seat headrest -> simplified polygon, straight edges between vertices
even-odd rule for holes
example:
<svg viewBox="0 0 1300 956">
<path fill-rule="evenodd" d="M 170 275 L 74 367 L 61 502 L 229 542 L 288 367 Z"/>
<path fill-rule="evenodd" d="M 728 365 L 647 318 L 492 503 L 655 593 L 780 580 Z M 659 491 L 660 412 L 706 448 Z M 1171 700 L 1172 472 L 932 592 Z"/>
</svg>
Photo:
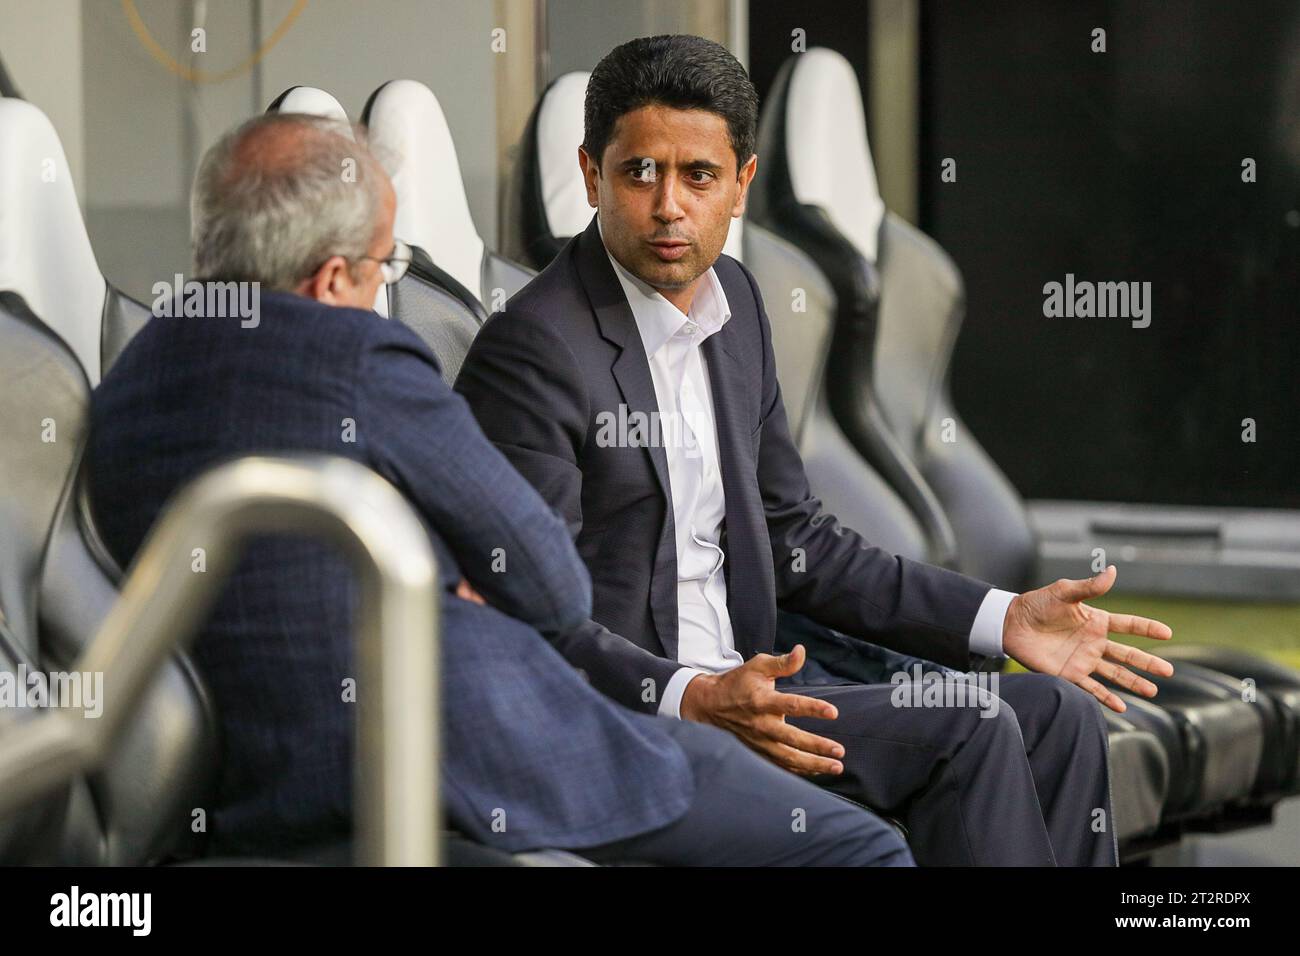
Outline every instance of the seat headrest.
<svg viewBox="0 0 1300 956">
<path fill-rule="evenodd" d="M 69 345 L 93 386 L 101 376 L 101 325 L 107 287 L 89 240 L 62 145 L 50 121 L 36 106 L 21 100 L 0 97 L 0 289 L 18 293 L 34 314 Z"/>
<path fill-rule="evenodd" d="M 397 197 L 396 236 L 425 250 L 435 263 L 481 297 L 484 243 L 473 221 L 453 140 L 439 101 L 427 86 L 412 80 L 393 80 L 379 87 L 370 97 L 363 112 L 362 123 L 368 128 L 371 144 L 389 170 Z"/>
<path fill-rule="evenodd" d="M 876 262 L 879 231 L 885 212 L 868 143 L 861 93 L 852 66 L 840 53 L 816 47 L 796 57 L 789 84 L 784 118 L 786 151 L 792 190 L 797 201 L 823 208 L 834 224 L 869 262 Z"/>
<path fill-rule="evenodd" d="M 584 104 L 586 87 L 590 76 L 589 71 L 575 71 L 563 75 L 552 84 L 543 96 L 538 108 L 536 145 L 542 203 L 551 233 L 558 237 L 571 237 L 583 231 L 590 221 L 593 212 L 587 201 L 587 193 L 578 163 L 577 151 L 584 138 Z"/>
<path fill-rule="evenodd" d="M 582 232 L 590 221 L 593 211 L 588 204 L 586 189 L 577 158 L 577 151 L 584 138 L 584 99 L 590 72 L 576 71 L 562 75 L 547 90 L 538 106 L 536 144 L 542 205 L 552 236 L 567 238 Z M 742 258 L 742 222 L 733 218 L 723 252 L 738 259 Z"/>
<path fill-rule="evenodd" d="M 319 116 L 337 120 L 349 126 L 349 135 L 351 135 L 351 127 L 349 117 L 339 101 L 331 94 L 318 88 L 303 86 L 294 86 L 288 88 L 269 104 L 267 112 L 297 113 Z M 386 318 L 389 316 L 389 289 L 385 286 L 381 286 L 377 293 L 373 307 L 374 311 Z"/>
<path fill-rule="evenodd" d="M 281 93 L 267 108 L 267 112 L 299 113 L 326 117 L 348 123 L 349 119 L 345 110 L 336 98 L 326 91 L 317 88 L 304 86 L 293 86 Z"/>
</svg>

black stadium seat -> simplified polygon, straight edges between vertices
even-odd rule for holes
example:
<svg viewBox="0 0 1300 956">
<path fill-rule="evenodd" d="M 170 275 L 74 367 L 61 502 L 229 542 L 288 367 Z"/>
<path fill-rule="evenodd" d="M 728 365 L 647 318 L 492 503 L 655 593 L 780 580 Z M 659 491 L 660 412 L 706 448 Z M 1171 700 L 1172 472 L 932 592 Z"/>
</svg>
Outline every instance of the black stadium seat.
<svg viewBox="0 0 1300 956">
<path fill-rule="evenodd" d="M 885 209 L 876 187 L 855 77 L 847 61 L 831 51 L 815 50 L 791 60 L 781 69 L 764 109 L 760 138 L 765 157 L 751 203 L 754 215 L 814 256 L 837 294 L 835 357 L 829 368 L 836 411 L 862 450 L 910 503 L 920 497 L 938 503 L 951 528 L 960 569 L 1019 591 L 1032 582 L 1036 544 L 1019 496 L 961 422 L 951 404 L 948 381 L 952 351 L 964 312 L 960 272 L 938 245 Z M 1246 800 L 1263 769 L 1276 763 L 1282 733 L 1266 732 L 1263 708 L 1245 703 L 1202 675 L 1181 673 L 1154 681 L 1162 689 L 1154 707 L 1131 707 L 1128 720 L 1184 751 L 1167 753 L 1171 767 L 1170 807 L 1202 813 Z M 1166 733 L 1164 716 L 1172 717 L 1179 730 L 1177 740 Z M 899 450 L 913 467 L 896 468 Z"/>
<path fill-rule="evenodd" d="M 1115 816 L 1116 836 L 1121 849 L 1121 860 L 1129 843 L 1154 833 L 1158 829 L 1167 801 L 1171 772 L 1167 750 L 1148 730 L 1140 728 L 1123 716 L 1106 709 L 1104 713 L 1107 723 L 1110 760 L 1112 809 Z"/>
<path fill-rule="evenodd" d="M 1184 801 L 1182 807 L 1170 806 L 1167 823 L 1180 817 L 1216 816 L 1215 810 L 1247 807 L 1264 760 L 1266 743 L 1275 746 L 1265 732 L 1262 708 L 1242 702 L 1240 695 L 1225 687 L 1215 674 L 1186 664 L 1178 664 L 1174 678 L 1153 678 L 1159 689 L 1159 695 L 1150 701 L 1127 692 L 1120 693 L 1130 708 L 1125 716 L 1139 726 L 1149 726 L 1151 704 L 1172 718 L 1178 730 L 1187 778 L 1173 783 Z"/>
<path fill-rule="evenodd" d="M 532 111 L 525 129 L 511 184 L 509 220 L 517 233 L 515 240 L 522 261 L 538 270 L 544 269 L 570 238 L 584 230 L 594 211 L 587 205 L 585 186 L 577 170 L 577 150 L 583 139 L 583 101 L 590 72 L 574 71 L 560 76 L 549 85 Z"/>
<path fill-rule="evenodd" d="M 8 558 L 0 573 L 0 611 L 8 652 L 18 651 L 18 662 L 5 653 L 0 666 L 11 670 L 19 661 L 46 671 L 71 669 L 116 599 L 116 567 L 102 563 L 77 477 L 86 433 L 89 386 L 83 370 L 65 344 L 39 321 L 16 293 L 0 292 L 0 415 L 15 427 L 3 430 L 0 475 L 9 507 L 0 519 L 0 533 Z M 177 654 L 156 682 L 106 768 L 74 780 L 65 792 L 42 803 L 40 826 L 23 825 L 0 845 L 0 863 L 39 862 L 66 865 L 97 864 L 134 865 L 159 861 L 190 848 L 180 837 L 189 832 L 192 811 L 203 806 L 214 763 L 215 733 L 209 699 L 186 656 Z M 41 440 L 47 418 L 54 429 L 55 441 Z"/>
<path fill-rule="evenodd" d="M 785 115 L 786 90 L 794 61 L 784 66 L 764 107 L 759 132 L 759 169 L 748 198 L 750 218 L 791 242 L 815 262 L 834 298 L 833 320 L 824 375 L 829 408 L 848 439 L 907 504 L 924 531 L 930 562 L 956 568 L 959 560 L 956 537 L 947 513 L 889 425 L 874 386 L 872 354 L 882 286 L 875 259 L 877 235 L 886 211 L 876 195 L 874 170 L 867 155 L 863 119 L 837 102 L 834 117 L 817 108 L 817 99 L 833 91 L 810 91 L 813 101 L 800 104 L 799 121 L 823 120 L 822 133 L 834 142 L 806 143 L 774 118 Z M 854 209 L 855 224 L 867 256 L 848 243 L 827 208 L 805 201 L 820 198 L 833 202 L 835 186 L 841 179 L 850 181 L 841 198 Z M 813 49 L 797 59 L 807 76 L 836 54 Z M 796 195 L 807 184 L 810 195 Z M 835 155 L 834 167 L 826 156 Z"/>
<path fill-rule="evenodd" d="M 150 313 L 106 283 L 94 260 L 59 139 L 44 114 L 28 103 L 4 98 L 0 103 L 0 178 L 5 212 L 0 224 L 0 416 L 6 423 L 0 455 L 0 483 L 6 490 L 0 530 L 6 557 L 0 565 L 0 614 L 6 647 L 31 668 L 69 670 L 115 600 L 118 570 L 103 552 L 85 506 L 79 476 L 91 386 Z M 46 806 L 48 830 L 33 843 L 31 830 L 23 848 L 0 845 L 0 863 L 39 858 L 42 862 L 138 864 L 162 859 L 179 850 L 178 837 L 189 832 L 190 813 L 201 806 L 213 761 L 213 724 L 207 696 L 186 657 L 177 654 L 156 682 L 108 766 L 74 781 L 63 796 Z M 46 160 L 53 162 L 48 181 L 39 178 Z M 49 312 L 49 320 L 32 306 L 39 301 Z"/>
<path fill-rule="evenodd" d="M 1168 657 L 1175 661 L 1180 675 L 1192 675 L 1218 688 L 1226 699 L 1247 702 L 1253 707 L 1264 728 L 1264 746 L 1259 769 L 1251 795 L 1251 803 L 1268 807 L 1279 799 L 1300 792 L 1300 688 L 1300 675 L 1296 671 L 1253 654 L 1227 647 L 1184 645 L 1171 647 Z"/>
</svg>

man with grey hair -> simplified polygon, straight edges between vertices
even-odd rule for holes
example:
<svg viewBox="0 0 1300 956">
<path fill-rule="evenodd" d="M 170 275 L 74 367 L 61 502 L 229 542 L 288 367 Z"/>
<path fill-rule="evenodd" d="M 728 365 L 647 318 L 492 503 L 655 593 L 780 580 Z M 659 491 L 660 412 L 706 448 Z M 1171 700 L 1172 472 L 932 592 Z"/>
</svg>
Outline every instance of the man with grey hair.
<svg viewBox="0 0 1300 956">
<path fill-rule="evenodd" d="M 200 163 L 191 199 L 191 238 L 196 276 L 239 281 L 259 281 L 264 288 L 296 292 L 329 304 L 357 304 L 367 308 L 380 287 L 382 270 L 372 264 L 397 251 L 391 236 L 397 198 L 378 159 L 359 141 L 364 134 L 335 119 L 288 113 L 280 120 L 258 117 L 243 127 L 250 135 L 229 134 L 217 142 Z"/>
<path fill-rule="evenodd" d="M 261 322 L 252 326 L 218 315 L 154 318 L 133 340 L 94 394 L 88 455 L 91 501 L 108 548 L 122 565 L 130 562 L 167 499 L 184 483 L 220 459 L 253 453 L 322 452 L 358 460 L 394 484 L 422 516 L 439 558 L 443 612 L 444 799 L 452 825 L 481 843 L 510 852 L 549 846 L 580 851 L 596 860 L 632 859 L 655 863 L 909 865 L 912 859 L 902 839 L 879 818 L 768 765 L 720 730 L 632 713 L 595 692 L 547 643 L 591 616 L 591 582 L 562 522 L 482 435 L 464 402 L 441 378 L 436 358 L 414 332 L 369 310 L 382 283 L 398 280 L 407 263 L 392 233 L 396 197 L 385 173 L 365 147 L 329 121 L 289 113 L 254 118 L 222 139 L 202 160 L 193 195 L 195 270 L 206 280 L 259 284 Z M 342 557 L 313 542 L 268 535 L 249 544 L 195 647 L 195 659 L 213 694 L 222 737 L 222 764 L 210 814 L 210 852 L 346 859 L 352 817 L 353 704 L 368 688 L 355 686 L 351 639 L 354 597 Z"/>
</svg>

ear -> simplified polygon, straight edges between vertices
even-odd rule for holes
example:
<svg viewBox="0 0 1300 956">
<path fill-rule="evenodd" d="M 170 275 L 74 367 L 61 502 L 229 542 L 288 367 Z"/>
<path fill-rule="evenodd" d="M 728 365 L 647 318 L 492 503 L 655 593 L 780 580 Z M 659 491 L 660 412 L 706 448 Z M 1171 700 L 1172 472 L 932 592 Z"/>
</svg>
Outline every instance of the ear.
<svg viewBox="0 0 1300 956">
<path fill-rule="evenodd" d="M 739 218 L 745 213 L 748 189 L 755 175 L 757 166 L 757 155 L 753 154 L 739 171 L 738 180 L 739 185 L 735 203 L 731 214 L 733 218 Z"/>
<path fill-rule="evenodd" d="M 593 208 L 598 208 L 598 189 L 599 169 L 596 163 L 587 153 L 583 147 L 579 145 L 578 152 L 578 161 L 583 174 L 589 205 Z"/>
<path fill-rule="evenodd" d="M 328 305 L 340 305 L 347 304 L 349 291 L 355 284 L 352 280 L 347 260 L 337 255 L 326 260 L 312 276 L 302 282 L 298 289 L 298 293 Z"/>
</svg>

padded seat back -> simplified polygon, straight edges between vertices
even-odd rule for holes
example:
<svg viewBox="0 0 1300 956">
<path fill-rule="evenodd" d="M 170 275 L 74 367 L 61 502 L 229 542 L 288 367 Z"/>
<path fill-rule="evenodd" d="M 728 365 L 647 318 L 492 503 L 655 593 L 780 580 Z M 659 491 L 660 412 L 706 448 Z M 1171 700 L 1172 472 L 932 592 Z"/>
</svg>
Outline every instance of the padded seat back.
<svg viewBox="0 0 1300 956">
<path fill-rule="evenodd" d="M 0 667 L 25 666 L 47 671 L 71 671 L 116 599 L 116 568 L 101 563 L 96 536 L 84 510 L 78 474 L 85 442 L 90 389 L 85 374 L 69 347 L 34 315 L 19 295 L 0 292 L 0 415 L 13 426 L 0 430 L 0 485 L 5 488 L 0 515 L 0 537 L 5 543 L 0 571 Z M 0 838 L 0 863 L 34 862 L 68 864 L 141 864 L 175 852 L 188 831 L 192 810 L 201 806 L 214 755 L 213 726 L 207 696 L 185 657 L 178 654 L 154 683 L 108 762 L 99 771 L 79 777 L 32 812 L 39 818 L 19 840 Z"/>
<path fill-rule="evenodd" d="M 474 338 L 486 317 L 482 305 L 473 294 L 436 266 L 422 249 L 412 245 L 413 258 L 412 265 L 398 283 L 388 288 L 390 315 L 412 328 L 430 348 L 438 359 L 444 379 L 450 384 L 454 383 Z"/>
<path fill-rule="evenodd" d="M 89 390 L 82 370 L 66 345 L 39 323 L 17 293 L 0 291 L 0 418 L 6 425 L 0 432 L 0 534 L 0 672 L 25 694 L 27 686 L 17 681 L 23 669 L 39 670 L 41 666 L 38 630 L 40 575 L 47 541 L 68 489 L 85 434 Z M 71 788 L 66 788 L 46 801 L 0 821 L 0 864 L 50 859 L 59 842 Z M 20 722 L 42 716 L 32 709 L 0 707 L 0 735 L 11 730 Z"/>
<path fill-rule="evenodd" d="M 958 565 L 967 573 L 1009 589 L 1024 590 L 1034 585 L 1037 544 L 1021 497 L 964 424 L 952 404 L 950 385 L 952 356 L 964 315 L 964 290 L 959 269 L 937 243 L 892 213 L 886 215 L 880 233 L 878 266 L 881 290 L 872 375 L 887 424 L 940 501 L 955 533 Z"/>
<path fill-rule="evenodd" d="M 0 98 L 0 289 L 17 293 L 34 313 L 67 344 L 94 386 L 127 342 L 149 317 L 148 310 L 110 288 L 100 271 L 87 234 L 61 142 L 48 118 L 35 106 L 22 100 Z"/>
<path fill-rule="evenodd" d="M 370 143 L 390 172 L 398 201 L 394 233 L 408 244 L 422 248 L 433 262 L 476 296 L 492 312 L 531 279 L 533 272 L 489 250 L 473 221 L 452 136 L 437 97 L 423 84 L 410 80 L 393 80 L 374 90 L 364 107 L 362 121 L 369 131 Z"/>
<path fill-rule="evenodd" d="M 831 412 L 827 388 L 826 367 L 832 343 L 835 308 L 834 293 L 814 262 L 796 247 L 751 222 L 744 234 L 747 264 L 756 276 L 770 321 L 779 379 L 788 419 L 814 493 L 844 525 L 862 533 L 871 543 L 920 562 L 929 559 L 926 532 L 903 501 L 866 462 L 844 434 Z"/>
<path fill-rule="evenodd" d="M 954 567 L 958 559 L 956 537 L 942 504 L 887 422 L 872 374 L 881 291 L 877 262 L 877 234 L 884 215 L 866 145 L 865 125 L 851 67 L 840 55 L 826 50 L 813 50 L 790 59 L 780 71 L 763 109 L 759 131 L 759 169 L 748 200 L 750 219 L 794 244 L 823 276 L 833 295 L 833 330 L 824 372 L 828 407 L 849 442 L 904 502 L 923 530 L 929 562 Z"/>
</svg>

